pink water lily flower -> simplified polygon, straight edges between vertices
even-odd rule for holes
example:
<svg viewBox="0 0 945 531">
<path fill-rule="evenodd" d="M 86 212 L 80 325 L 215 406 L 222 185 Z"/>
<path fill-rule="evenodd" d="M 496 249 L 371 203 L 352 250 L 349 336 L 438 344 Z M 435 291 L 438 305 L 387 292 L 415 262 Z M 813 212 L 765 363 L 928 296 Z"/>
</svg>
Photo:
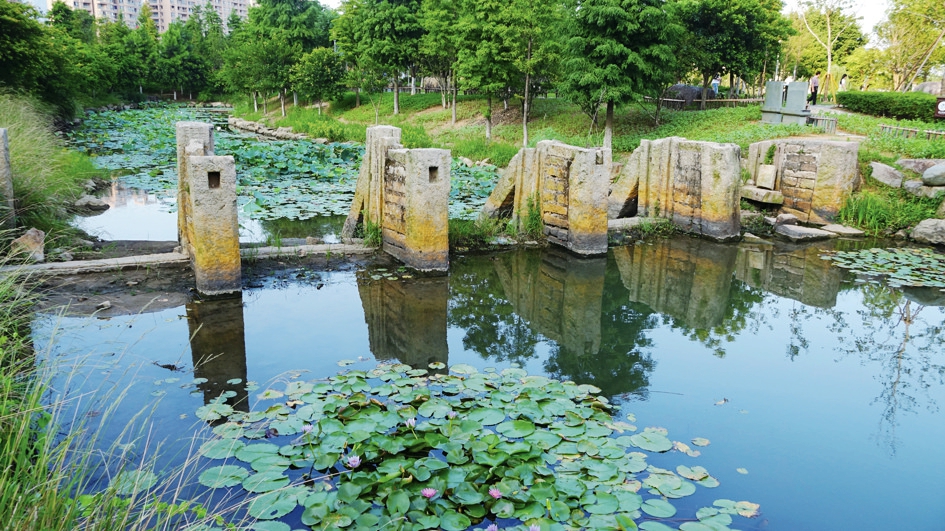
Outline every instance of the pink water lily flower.
<svg viewBox="0 0 945 531">
<path fill-rule="evenodd" d="M 353 469 L 358 467 L 361 463 L 361 460 L 359 456 L 355 455 L 348 457 L 347 462 L 348 467 Z"/>
<path fill-rule="evenodd" d="M 529 527 L 529 531 L 541 531 L 541 529 L 539 525 L 537 524 L 531 524 Z"/>
<path fill-rule="evenodd" d="M 416 418 L 410 418 L 405 421 L 405 425 L 409 428 L 412 429 L 416 426 Z"/>
<path fill-rule="evenodd" d="M 497 487 L 493 487 L 488 490 L 489 495 L 495 499 L 499 499 L 502 498 L 502 493 Z"/>
<path fill-rule="evenodd" d="M 438 492 L 436 489 L 430 488 L 425 488 L 421 490 L 421 495 L 427 499 L 431 499 L 436 496 Z"/>
<path fill-rule="evenodd" d="M 488 526 L 487 525 L 486 531 L 499 531 L 499 529 L 497 525 L 493 523 Z"/>
</svg>

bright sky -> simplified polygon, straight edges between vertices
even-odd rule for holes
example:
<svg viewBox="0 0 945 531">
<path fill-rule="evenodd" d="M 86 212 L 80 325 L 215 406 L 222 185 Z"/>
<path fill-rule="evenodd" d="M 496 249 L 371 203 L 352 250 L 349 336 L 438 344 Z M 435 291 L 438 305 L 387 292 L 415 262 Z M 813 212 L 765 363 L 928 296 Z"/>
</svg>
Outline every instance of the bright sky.
<svg viewBox="0 0 945 531">
<path fill-rule="evenodd" d="M 860 25 L 864 32 L 868 34 L 872 32 L 873 27 L 884 19 L 886 11 L 888 7 L 888 0 L 853 0 L 853 12 L 860 17 Z M 797 10 L 797 7 L 800 2 L 797 0 L 785 0 L 785 6 L 784 13 L 786 13 Z"/>
</svg>

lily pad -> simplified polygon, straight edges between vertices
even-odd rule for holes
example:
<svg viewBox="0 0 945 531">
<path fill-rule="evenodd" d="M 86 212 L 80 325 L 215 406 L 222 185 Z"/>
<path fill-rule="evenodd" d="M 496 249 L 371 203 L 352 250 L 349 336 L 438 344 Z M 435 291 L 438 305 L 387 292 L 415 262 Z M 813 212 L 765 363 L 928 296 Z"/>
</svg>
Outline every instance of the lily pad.
<svg viewBox="0 0 945 531">
<path fill-rule="evenodd" d="M 230 487 L 241 484 L 243 480 L 249 476 L 249 471 L 241 467 L 234 465 L 223 465 L 210 468 L 201 473 L 198 480 L 202 485 L 211 488 L 219 488 Z"/>
</svg>

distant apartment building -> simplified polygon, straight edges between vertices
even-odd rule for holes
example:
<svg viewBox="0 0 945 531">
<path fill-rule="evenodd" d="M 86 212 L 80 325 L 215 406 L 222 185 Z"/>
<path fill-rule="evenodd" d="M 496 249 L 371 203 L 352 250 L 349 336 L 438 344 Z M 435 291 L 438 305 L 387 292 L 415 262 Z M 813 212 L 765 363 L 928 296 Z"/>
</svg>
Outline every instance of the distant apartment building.
<svg viewBox="0 0 945 531">
<path fill-rule="evenodd" d="M 97 19 L 103 18 L 113 21 L 118 20 L 120 14 L 128 26 L 134 29 L 137 25 L 137 20 L 142 4 L 142 0 L 63 0 L 66 5 L 76 10 L 84 10 Z M 169 25 L 176 20 L 187 21 L 194 7 L 206 5 L 206 0 L 149 0 L 152 13 L 152 17 L 160 33 L 166 31 Z M 255 4 L 255 0 L 211 0 L 211 4 L 225 24 L 231 13 L 236 12 L 240 17 L 245 19 L 248 15 L 248 9 Z M 47 8 L 51 9 L 56 0 L 47 0 Z"/>
</svg>

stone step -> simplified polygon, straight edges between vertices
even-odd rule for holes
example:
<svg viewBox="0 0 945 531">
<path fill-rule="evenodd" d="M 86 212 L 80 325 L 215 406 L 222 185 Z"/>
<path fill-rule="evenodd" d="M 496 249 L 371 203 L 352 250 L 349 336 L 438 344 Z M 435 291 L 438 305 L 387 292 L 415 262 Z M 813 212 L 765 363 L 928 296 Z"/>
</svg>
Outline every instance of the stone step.
<svg viewBox="0 0 945 531">
<path fill-rule="evenodd" d="M 794 242 L 824 240 L 839 237 L 836 233 L 823 230 L 796 225 L 781 225 L 776 227 L 775 232 L 780 235 Z"/>
<path fill-rule="evenodd" d="M 838 224 L 829 224 L 819 228 L 825 231 L 832 232 L 840 236 L 847 237 L 862 237 L 866 235 L 863 231 L 850 227 Z"/>
<path fill-rule="evenodd" d="M 741 197 L 743 198 L 768 204 L 783 204 L 784 198 L 781 192 L 773 190 L 765 189 L 750 185 L 746 185 L 741 187 Z"/>
</svg>

